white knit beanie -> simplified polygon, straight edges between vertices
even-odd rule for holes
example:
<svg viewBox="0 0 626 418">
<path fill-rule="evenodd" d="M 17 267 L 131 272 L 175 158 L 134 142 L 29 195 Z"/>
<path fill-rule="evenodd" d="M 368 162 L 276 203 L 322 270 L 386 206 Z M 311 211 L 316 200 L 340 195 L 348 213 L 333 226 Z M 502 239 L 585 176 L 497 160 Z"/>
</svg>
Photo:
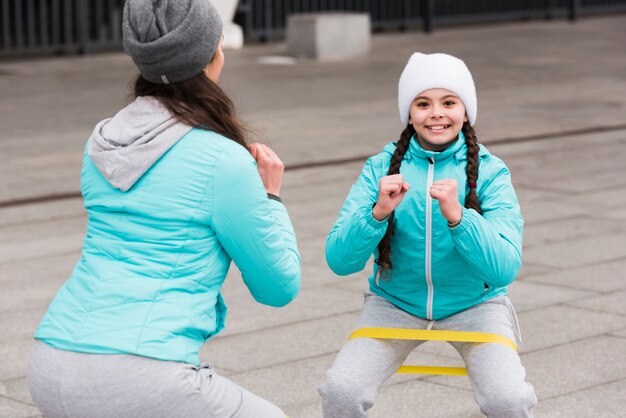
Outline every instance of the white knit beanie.
<svg viewBox="0 0 626 418">
<path fill-rule="evenodd" d="M 474 125 L 477 113 L 477 102 L 475 86 L 470 71 L 462 60 L 447 54 L 439 53 L 432 54 L 414 53 L 410 58 L 400 77 L 398 88 L 398 102 L 400 117 L 405 127 L 408 123 L 410 107 L 413 101 L 420 93 L 433 88 L 443 88 L 451 91 L 460 98 L 464 105 L 470 125 Z"/>
</svg>

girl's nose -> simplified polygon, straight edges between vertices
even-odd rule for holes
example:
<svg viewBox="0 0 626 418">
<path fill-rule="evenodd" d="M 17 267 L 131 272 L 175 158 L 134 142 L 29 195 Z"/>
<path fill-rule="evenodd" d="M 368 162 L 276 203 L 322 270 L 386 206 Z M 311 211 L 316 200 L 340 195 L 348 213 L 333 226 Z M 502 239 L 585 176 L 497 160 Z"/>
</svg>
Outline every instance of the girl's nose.
<svg viewBox="0 0 626 418">
<path fill-rule="evenodd" d="M 433 108 L 433 110 L 431 116 L 433 118 L 440 118 L 444 116 L 443 112 L 438 108 Z"/>
</svg>

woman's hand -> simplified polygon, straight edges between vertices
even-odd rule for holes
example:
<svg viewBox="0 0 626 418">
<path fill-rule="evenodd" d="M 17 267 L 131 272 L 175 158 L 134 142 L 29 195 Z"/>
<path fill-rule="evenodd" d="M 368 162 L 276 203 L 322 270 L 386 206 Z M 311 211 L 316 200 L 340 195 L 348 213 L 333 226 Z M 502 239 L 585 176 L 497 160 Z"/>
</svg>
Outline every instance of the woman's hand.
<svg viewBox="0 0 626 418">
<path fill-rule="evenodd" d="M 380 221 L 387 217 L 399 204 L 403 199 L 410 186 L 406 181 L 405 183 L 402 174 L 396 174 L 381 178 L 379 185 L 379 189 L 378 198 L 375 206 L 373 207 L 372 214 L 374 218 Z"/>
<path fill-rule="evenodd" d="M 282 181 L 282 177 L 284 170 L 284 164 L 272 149 L 263 144 L 258 143 L 254 143 L 247 146 L 257 163 L 257 168 L 265 188 L 268 193 L 279 196 Z"/>
<path fill-rule="evenodd" d="M 443 179 L 434 182 L 430 189 L 430 194 L 432 198 L 438 200 L 441 213 L 450 224 L 456 224 L 461 220 L 462 214 L 462 207 L 458 199 L 458 188 L 457 181 L 453 179 Z"/>
</svg>

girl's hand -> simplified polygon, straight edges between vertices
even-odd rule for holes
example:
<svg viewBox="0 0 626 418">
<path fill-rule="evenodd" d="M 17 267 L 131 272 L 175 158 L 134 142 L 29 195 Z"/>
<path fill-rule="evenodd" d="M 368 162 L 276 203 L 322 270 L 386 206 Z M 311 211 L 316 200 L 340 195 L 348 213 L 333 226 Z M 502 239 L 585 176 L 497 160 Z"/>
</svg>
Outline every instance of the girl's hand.
<svg viewBox="0 0 626 418">
<path fill-rule="evenodd" d="M 451 224 L 457 223 L 461 220 L 462 214 L 462 207 L 458 199 L 458 188 L 457 181 L 453 179 L 443 179 L 434 182 L 430 189 L 430 194 L 432 198 L 439 201 L 440 210 L 445 219 Z"/>
<path fill-rule="evenodd" d="M 247 146 L 257 163 L 257 168 L 265 188 L 268 193 L 279 196 L 282 181 L 282 177 L 284 170 L 284 164 L 272 149 L 263 144 L 258 143 L 254 143 Z"/>
<path fill-rule="evenodd" d="M 374 218 L 380 221 L 387 217 L 399 204 L 403 199 L 410 186 L 408 182 L 404 182 L 402 174 L 396 174 L 381 178 L 379 185 L 379 189 L 378 198 L 375 206 L 373 207 L 372 214 Z"/>
</svg>

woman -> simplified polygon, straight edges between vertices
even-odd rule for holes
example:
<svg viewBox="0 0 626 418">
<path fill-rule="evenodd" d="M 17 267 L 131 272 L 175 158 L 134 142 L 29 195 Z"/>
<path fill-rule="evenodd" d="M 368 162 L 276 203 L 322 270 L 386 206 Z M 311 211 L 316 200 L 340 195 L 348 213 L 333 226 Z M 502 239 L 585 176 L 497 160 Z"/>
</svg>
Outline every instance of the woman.
<svg viewBox="0 0 626 418">
<path fill-rule="evenodd" d="M 250 292 L 259 303 L 280 307 L 292 301 L 300 289 L 300 260 L 293 228 L 279 196 L 284 165 L 270 148 L 260 144 L 247 144 L 231 102 L 217 84 L 224 63 L 220 18 L 208 0 L 127 0 L 123 20 L 123 45 L 141 72 L 134 87 L 135 100 L 110 119 L 99 122 L 87 144 L 81 176 L 81 187 L 88 216 L 87 232 L 80 261 L 51 304 L 36 333 L 28 371 L 28 383 L 33 400 L 47 417 L 284 417 L 282 410 L 215 373 L 210 365 L 199 363 L 198 352 L 203 343 L 223 329 L 226 310 L 220 291 L 231 261 L 236 263 Z"/>
</svg>

